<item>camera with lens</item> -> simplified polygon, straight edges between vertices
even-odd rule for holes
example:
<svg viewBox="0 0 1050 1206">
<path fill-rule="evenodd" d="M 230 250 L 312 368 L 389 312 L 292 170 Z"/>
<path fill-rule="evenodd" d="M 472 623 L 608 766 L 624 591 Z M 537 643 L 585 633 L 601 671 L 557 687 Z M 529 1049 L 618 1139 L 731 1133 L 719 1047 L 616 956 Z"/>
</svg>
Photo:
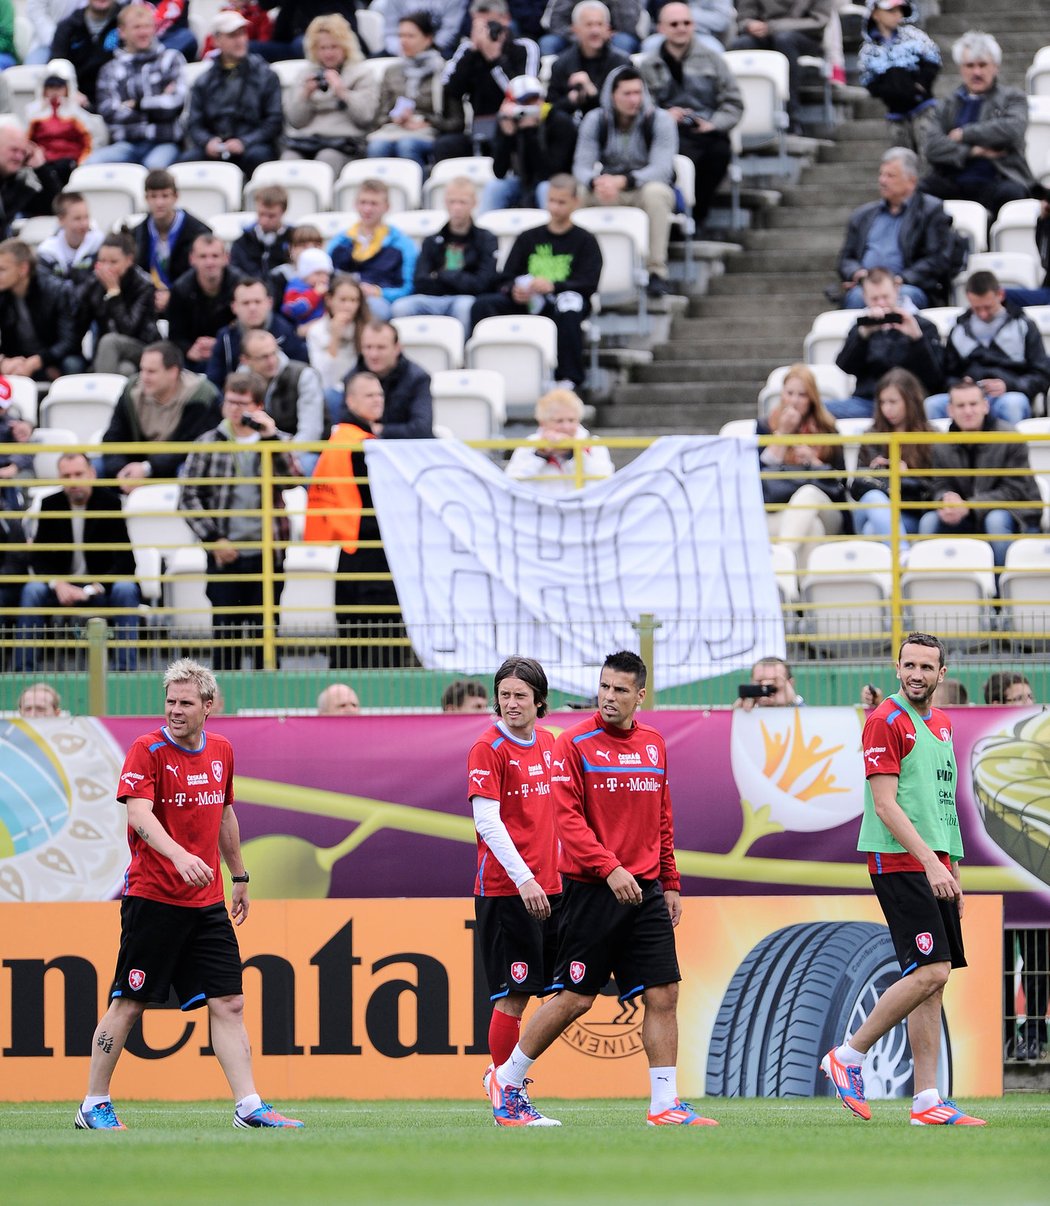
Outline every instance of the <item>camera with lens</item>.
<svg viewBox="0 0 1050 1206">
<path fill-rule="evenodd" d="M 325 93 L 329 90 L 329 86 L 324 69 L 320 70 L 315 73 L 314 78 L 316 83 L 317 92 Z"/>
<path fill-rule="evenodd" d="M 777 690 L 776 686 L 770 683 L 758 684 L 745 683 L 738 686 L 738 695 L 740 699 L 754 699 L 767 698 L 775 695 Z"/>
<path fill-rule="evenodd" d="M 488 37 L 494 41 L 499 41 L 504 37 L 507 31 L 507 27 L 499 21 L 493 20 L 489 20 L 486 25 Z"/>
<path fill-rule="evenodd" d="M 251 414 L 243 414 L 241 418 L 242 425 L 252 430 L 259 432 L 264 431 L 265 425 L 262 423 Z"/>
</svg>

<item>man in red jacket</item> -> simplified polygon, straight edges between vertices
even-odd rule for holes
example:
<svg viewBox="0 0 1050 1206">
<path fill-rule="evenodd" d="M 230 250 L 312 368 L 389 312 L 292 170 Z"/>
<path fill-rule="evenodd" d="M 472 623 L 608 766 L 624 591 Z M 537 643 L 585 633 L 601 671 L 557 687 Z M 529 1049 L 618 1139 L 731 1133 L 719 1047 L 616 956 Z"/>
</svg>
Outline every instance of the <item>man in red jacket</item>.
<svg viewBox="0 0 1050 1206">
<path fill-rule="evenodd" d="M 559 867 L 564 877 L 561 931 L 552 996 L 533 1016 L 512 1053 L 488 1081 L 495 1123 L 504 1126 L 558 1126 L 534 1109 L 524 1088 L 530 1066 L 571 1023 L 586 1013 L 612 974 L 623 1002 L 641 995 L 645 1008 L 642 1039 L 650 1067 L 651 1100 L 646 1122 L 651 1125 L 716 1125 L 679 1100 L 676 1087 L 678 969 L 674 932 L 681 915 L 680 882 L 674 855 L 672 815 L 664 740 L 656 730 L 635 720 L 635 714 L 645 697 L 646 665 L 636 654 L 623 650 L 605 659 L 598 690 L 598 712 L 558 737 L 552 757 L 551 783 L 556 825 L 561 844 Z"/>
</svg>

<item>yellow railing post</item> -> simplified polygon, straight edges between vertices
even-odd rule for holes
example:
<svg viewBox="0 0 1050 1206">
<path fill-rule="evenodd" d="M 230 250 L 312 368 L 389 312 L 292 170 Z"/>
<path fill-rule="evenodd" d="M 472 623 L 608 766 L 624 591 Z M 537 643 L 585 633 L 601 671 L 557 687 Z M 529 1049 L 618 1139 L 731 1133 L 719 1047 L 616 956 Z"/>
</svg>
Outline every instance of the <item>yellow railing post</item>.
<svg viewBox="0 0 1050 1206">
<path fill-rule="evenodd" d="M 901 475 L 900 471 L 902 448 L 898 433 L 890 432 L 887 453 L 889 468 L 888 491 L 890 510 L 890 544 L 892 556 L 890 604 L 891 614 L 891 646 L 895 655 L 903 639 L 903 608 L 902 604 L 900 558 L 901 544 Z"/>
<path fill-rule="evenodd" d="M 85 636 L 87 651 L 88 697 L 88 715 L 97 717 L 105 716 L 107 712 L 106 689 L 107 665 L 107 648 L 108 626 L 106 620 L 101 617 L 92 617 L 87 622 L 85 628 Z"/>
<path fill-rule="evenodd" d="M 261 457 L 261 507 L 262 525 L 261 538 L 262 560 L 262 614 L 261 619 L 264 669 L 270 670 L 277 667 L 276 638 L 276 623 L 274 567 L 273 456 L 280 446 L 263 440 L 259 446 Z"/>
<path fill-rule="evenodd" d="M 656 707 L 657 693 L 657 685 L 655 679 L 655 630 L 662 626 L 662 622 L 655 619 L 654 613 L 642 613 L 632 625 L 639 634 L 639 655 L 648 669 L 648 679 L 646 696 L 641 705 L 644 710 L 650 710 Z"/>
</svg>

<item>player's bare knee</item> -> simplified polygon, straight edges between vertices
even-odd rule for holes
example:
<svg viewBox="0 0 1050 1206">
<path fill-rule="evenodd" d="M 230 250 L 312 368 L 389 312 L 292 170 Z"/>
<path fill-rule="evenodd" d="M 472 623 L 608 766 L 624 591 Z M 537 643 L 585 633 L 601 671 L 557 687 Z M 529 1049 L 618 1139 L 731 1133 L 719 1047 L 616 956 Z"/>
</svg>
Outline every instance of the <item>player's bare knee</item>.
<svg viewBox="0 0 1050 1206">
<path fill-rule="evenodd" d="M 677 1009 L 678 991 L 678 983 L 671 983 L 652 987 L 646 989 L 642 997 L 646 1009 L 656 1012 L 673 1012 Z"/>
<path fill-rule="evenodd" d="M 145 1009 L 145 1002 L 123 997 L 116 997 L 111 1000 L 108 1011 L 108 1018 L 116 1024 L 125 1026 L 129 1029 L 138 1021 Z"/>
<path fill-rule="evenodd" d="M 915 973 L 922 985 L 928 989 L 930 994 L 942 991 L 948 980 L 952 966 L 949 961 L 944 961 L 925 965 L 917 969 Z"/>
<path fill-rule="evenodd" d="M 560 995 L 563 1010 L 571 1021 L 583 1016 L 591 1007 L 595 999 L 595 995 L 578 994 L 573 992 L 563 991 Z"/>
<path fill-rule="evenodd" d="M 244 997 L 240 994 L 223 997 L 208 998 L 208 1007 L 213 1016 L 225 1020 L 236 1020 L 243 1017 L 244 1005 Z"/>
</svg>

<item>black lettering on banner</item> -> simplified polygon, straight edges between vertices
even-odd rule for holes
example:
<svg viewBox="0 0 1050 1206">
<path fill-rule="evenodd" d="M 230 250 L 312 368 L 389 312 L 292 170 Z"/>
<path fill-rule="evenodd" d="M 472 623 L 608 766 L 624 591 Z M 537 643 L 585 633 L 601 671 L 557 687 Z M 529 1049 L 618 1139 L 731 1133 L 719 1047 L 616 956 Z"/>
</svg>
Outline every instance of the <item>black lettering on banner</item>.
<svg viewBox="0 0 1050 1206">
<path fill-rule="evenodd" d="M 353 953 L 353 923 L 351 919 L 311 958 L 310 963 L 318 968 L 318 1043 L 310 1048 L 311 1055 L 361 1055 L 362 1048 L 353 1041 L 353 969 L 362 962 Z"/>
<path fill-rule="evenodd" d="M 374 963 L 371 971 L 376 972 L 394 964 L 408 963 L 417 970 L 417 982 L 393 980 L 379 986 L 373 994 L 366 1009 L 366 1026 L 369 1038 L 376 1051 L 391 1058 L 401 1058 L 413 1054 L 437 1055 L 456 1054 L 458 1049 L 449 1043 L 449 984 L 447 971 L 441 961 L 429 956 L 406 952 L 389 956 Z M 404 997 L 415 997 L 415 1042 L 410 1045 L 401 1040 L 401 1004 Z"/>
<path fill-rule="evenodd" d="M 469 1046 L 463 1049 L 465 1055 L 488 1055 L 488 1028 L 491 1011 L 491 1003 L 480 952 L 476 921 L 472 919 L 463 923 L 472 936 L 472 996 L 473 1038 Z"/>
<path fill-rule="evenodd" d="M 302 1055 L 304 1048 L 295 1042 L 295 972 L 292 964 L 281 956 L 260 954 L 243 962 L 243 969 L 254 968 L 260 972 L 261 986 L 261 1053 L 265 1055 Z"/>
<path fill-rule="evenodd" d="M 153 1048 L 146 1042 L 143 1025 L 144 1015 L 135 1024 L 129 1034 L 124 1048 L 133 1055 L 146 1060 L 159 1060 L 167 1058 L 177 1053 L 190 1041 L 196 1027 L 196 1022 L 188 1022 L 178 1040 L 170 1046 L 162 1048 Z M 211 1054 L 210 1047 L 202 1049 L 202 1053 Z"/>
<path fill-rule="evenodd" d="M 89 960 L 70 955 L 57 957 L 50 961 L 27 959 L 3 960 L 3 967 L 10 969 L 11 993 L 11 1045 L 3 1049 L 3 1056 L 26 1057 L 49 1057 L 54 1055 L 54 1049 L 45 1043 L 45 1008 L 44 993 L 45 977 L 48 971 L 57 970 L 62 973 L 64 985 L 64 1055 L 69 1056 L 90 1056 L 97 1019 L 98 985 L 96 970 Z"/>
</svg>

